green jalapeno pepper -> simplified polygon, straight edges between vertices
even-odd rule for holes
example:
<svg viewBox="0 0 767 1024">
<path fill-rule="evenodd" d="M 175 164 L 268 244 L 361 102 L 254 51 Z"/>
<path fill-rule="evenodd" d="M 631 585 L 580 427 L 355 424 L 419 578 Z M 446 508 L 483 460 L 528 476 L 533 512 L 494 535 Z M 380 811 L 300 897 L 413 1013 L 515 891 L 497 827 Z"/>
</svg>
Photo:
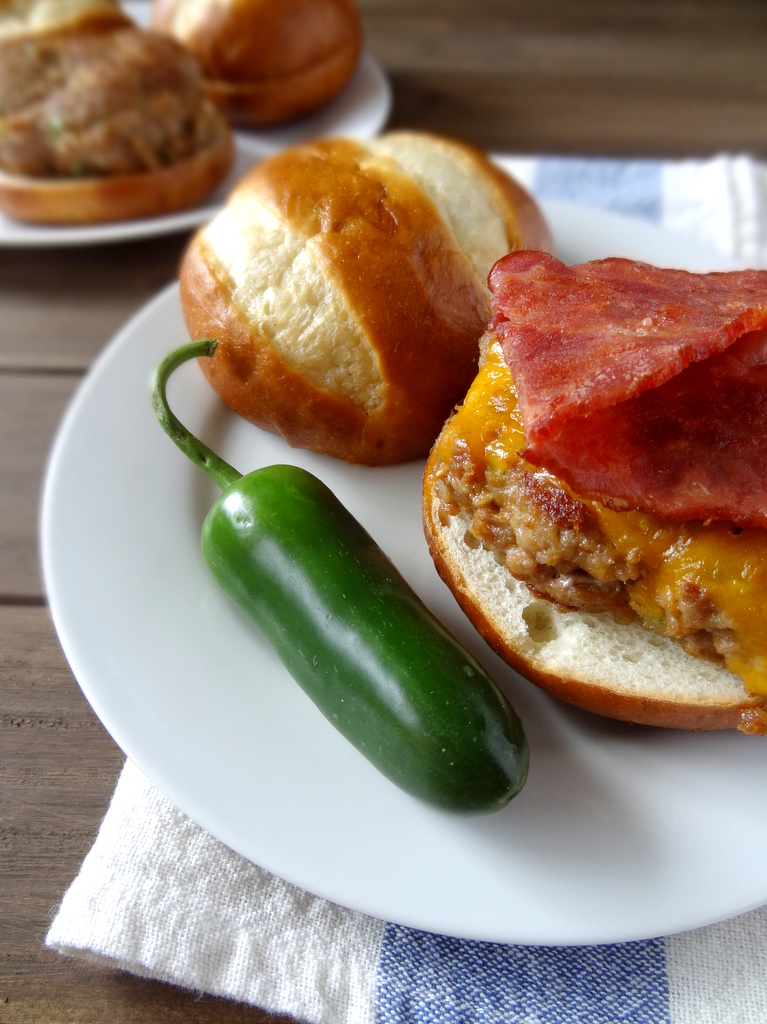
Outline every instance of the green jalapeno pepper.
<svg viewBox="0 0 767 1024">
<path fill-rule="evenodd" d="M 207 339 L 184 345 L 170 353 L 156 370 L 152 386 L 153 404 L 160 423 L 177 445 L 223 489 L 202 526 L 202 550 L 210 571 L 227 594 L 259 625 L 289 672 L 332 724 L 389 779 L 411 794 L 450 810 L 487 812 L 501 808 L 522 788 L 528 771 L 528 749 L 522 725 L 508 702 L 481 666 L 431 614 L 366 531 L 319 479 L 294 465 L 275 465 L 242 476 L 192 435 L 169 410 L 165 393 L 167 380 L 174 369 L 190 358 L 213 355 L 217 342 Z"/>
</svg>

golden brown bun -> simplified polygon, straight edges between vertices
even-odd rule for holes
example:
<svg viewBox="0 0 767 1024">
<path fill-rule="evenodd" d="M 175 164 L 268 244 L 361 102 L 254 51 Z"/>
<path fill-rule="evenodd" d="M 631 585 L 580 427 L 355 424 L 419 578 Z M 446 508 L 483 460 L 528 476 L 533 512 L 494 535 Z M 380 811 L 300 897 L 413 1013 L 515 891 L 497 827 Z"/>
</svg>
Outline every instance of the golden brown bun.
<svg viewBox="0 0 767 1024">
<path fill-rule="evenodd" d="M 36 223 L 80 225 L 132 219 L 171 213 L 194 206 L 209 194 L 226 176 L 233 162 L 233 143 L 231 133 L 224 121 L 220 120 L 216 139 L 212 145 L 190 158 L 153 171 L 94 178 L 55 178 L 43 179 L 10 175 L 0 171 L 0 210 L 16 219 Z"/>
<path fill-rule="evenodd" d="M 132 26 L 132 22 L 125 14 L 116 0 L 16 0 L 4 2 L 0 1 L 0 41 L 31 34 L 78 31 L 95 31 Z"/>
<path fill-rule="evenodd" d="M 221 398 L 243 417 L 299 446 L 353 462 L 381 465 L 425 456 L 455 402 L 462 398 L 476 371 L 479 338 L 490 315 L 486 275 L 498 256 L 527 243 L 516 221 L 520 208 L 537 244 L 548 234 L 542 216 L 531 217 L 529 197 L 469 146 L 416 133 L 395 133 L 364 143 L 336 140 L 305 145 L 278 155 L 253 170 L 237 187 L 224 211 L 192 241 L 181 268 L 182 305 L 191 336 L 217 338 L 220 344 L 212 360 L 201 360 L 203 371 Z"/>
<path fill-rule="evenodd" d="M 313 111 L 338 93 L 349 80 L 358 62 L 362 44 L 362 30 L 353 0 L 210 0 L 154 0 L 151 27 L 174 36 L 196 55 L 204 71 L 209 95 L 230 121 L 261 127 L 292 119 Z"/>
<path fill-rule="evenodd" d="M 621 624 L 609 614 L 558 610 L 551 602 L 537 598 L 481 545 L 464 540 L 470 519 L 463 513 L 448 515 L 439 497 L 437 481 L 441 472 L 436 444 L 424 474 L 423 509 L 425 534 L 436 568 L 479 633 L 500 656 L 519 673 L 553 695 L 569 703 L 604 716 L 633 723 L 691 730 L 737 729 L 753 733 L 767 733 L 767 701 L 745 691 L 740 678 L 722 666 L 688 654 L 673 640 L 650 633 L 637 623 Z"/>
</svg>

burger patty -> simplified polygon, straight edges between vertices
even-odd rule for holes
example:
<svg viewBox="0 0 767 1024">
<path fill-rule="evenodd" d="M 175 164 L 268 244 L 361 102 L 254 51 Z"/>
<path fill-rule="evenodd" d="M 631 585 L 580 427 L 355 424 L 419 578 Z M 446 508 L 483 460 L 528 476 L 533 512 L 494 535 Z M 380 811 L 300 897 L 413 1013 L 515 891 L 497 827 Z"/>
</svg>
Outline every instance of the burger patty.
<svg viewBox="0 0 767 1024">
<path fill-rule="evenodd" d="M 678 641 L 689 653 L 721 662 L 742 654 L 732 622 L 696 572 L 673 572 L 659 581 L 657 567 L 674 562 L 691 542 L 700 546 L 703 524 L 668 524 L 651 516 L 634 512 L 613 513 L 595 501 L 581 498 L 550 471 L 530 465 L 522 456 L 524 434 L 512 379 L 499 347 L 488 334 L 483 340 L 480 373 L 465 401 L 439 438 L 436 482 L 443 522 L 462 511 L 468 517 L 467 544 L 484 546 L 538 597 L 548 599 L 563 609 L 610 613 L 624 623 L 638 619 L 649 629 Z M 741 528 L 721 522 L 710 527 L 720 545 L 729 533 L 742 534 Z"/>
<path fill-rule="evenodd" d="M 693 584 L 665 593 L 663 620 L 638 615 L 630 603 L 632 582 L 641 578 L 645 570 L 641 548 L 631 553 L 634 557 L 624 558 L 601 529 L 590 506 L 575 499 L 555 477 L 520 460 L 503 472 L 474 465 L 467 451 L 458 449 L 442 470 L 438 488 L 445 517 L 461 510 L 471 518 L 465 541 L 473 545 L 482 544 L 538 597 L 547 599 L 564 608 L 609 612 L 625 623 L 639 618 L 647 628 L 678 641 L 689 653 L 722 662 L 724 654 L 733 651 L 736 637 L 724 614 Z"/>
<path fill-rule="evenodd" d="M 627 615 L 628 600 L 622 583 L 636 576 L 637 566 L 626 562 L 608 539 L 601 534 L 590 509 L 570 497 L 547 471 L 534 469 L 520 460 L 503 474 L 487 470 L 481 487 L 476 482 L 481 475 L 466 454 L 456 453 L 439 484 L 441 497 L 471 515 L 470 538 L 482 543 L 503 561 L 512 574 L 565 607 L 592 608 L 609 606 L 613 610 Z"/>
<path fill-rule="evenodd" d="M 17 38 L 0 44 L 0 168 L 9 173 L 37 177 L 104 176 L 148 171 L 186 159 L 211 145 L 218 131 L 218 118 L 204 97 L 202 75 L 194 57 L 170 38 L 132 29 L 113 31 Z"/>
</svg>

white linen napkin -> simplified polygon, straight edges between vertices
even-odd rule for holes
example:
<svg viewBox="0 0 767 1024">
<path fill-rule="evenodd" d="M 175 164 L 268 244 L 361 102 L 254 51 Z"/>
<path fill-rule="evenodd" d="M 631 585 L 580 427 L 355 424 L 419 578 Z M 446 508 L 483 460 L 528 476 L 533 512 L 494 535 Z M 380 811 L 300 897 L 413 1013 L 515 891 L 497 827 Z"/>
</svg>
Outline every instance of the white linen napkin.
<svg viewBox="0 0 767 1024">
<path fill-rule="evenodd" d="M 373 1024 L 375 975 L 385 924 L 310 895 L 245 860 L 211 836 L 173 806 L 128 759 L 95 842 L 63 900 L 45 943 L 63 953 L 93 961 L 107 962 L 139 975 L 157 978 L 200 991 L 226 996 L 321 1024 Z"/>
<path fill-rule="evenodd" d="M 107 962 L 136 974 L 243 1001 L 317 1024 L 422 1024 L 574 1024 L 725 1024 L 763 1024 L 767 1019 L 767 908 L 695 932 L 649 941 L 597 947 L 552 948 L 508 946 L 451 939 L 393 925 L 345 909 L 301 891 L 236 855 L 179 812 L 128 760 L 96 840 L 63 901 L 45 943 L 61 953 L 96 962 Z M 690 236 L 752 266 L 767 266 L 767 169 L 746 156 L 719 156 L 712 160 L 668 162 L 505 157 L 503 162 L 541 198 L 569 199 L 640 216 Z"/>
<path fill-rule="evenodd" d="M 767 167 L 748 156 L 723 154 L 711 159 L 674 161 L 573 158 L 498 157 L 501 163 L 541 199 L 562 199 L 604 208 L 654 221 L 668 230 L 685 235 L 711 248 L 719 250 L 750 267 L 767 267 Z"/>
<path fill-rule="evenodd" d="M 563 948 L 517 947 L 450 939 L 392 925 L 355 913 L 303 892 L 238 856 L 182 814 L 127 760 L 103 824 L 47 935 L 46 944 L 59 952 L 211 994 L 229 997 L 316 1024 L 459 1024 L 708 1024 L 762 1024 L 767 1018 L 767 907 L 714 926 L 667 938 L 612 946 Z"/>
</svg>

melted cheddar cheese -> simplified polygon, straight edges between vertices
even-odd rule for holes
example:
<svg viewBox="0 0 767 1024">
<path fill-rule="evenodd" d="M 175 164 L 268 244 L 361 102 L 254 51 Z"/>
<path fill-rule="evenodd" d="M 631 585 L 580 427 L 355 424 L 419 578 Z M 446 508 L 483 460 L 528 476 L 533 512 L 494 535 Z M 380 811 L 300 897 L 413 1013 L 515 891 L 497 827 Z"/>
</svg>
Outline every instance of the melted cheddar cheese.
<svg viewBox="0 0 767 1024">
<path fill-rule="evenodd" d="M 640 565 L 637 577 L 625 583 L 630 604 L 642 621 L 656 632 L 675 635 L 666 618 L 667 608 L 683 604 L 692 594 L 709 609 L 717 623 L 731 632 L 735 640 L 720 651 L 727 667 L 740 676 L 748 691 L 767 697 L 767 624 L 764 607 L 767 590 L 767 530 L 760 528 L 740 528 L 722 520 L 706 525 L 700 521 L 670 522 L 636 511 L 614 511 L 594 500 L 582 498 L 560 481 L 563 490 L 592 510 L 601 531 L 623 557 Z M 494 345 L 465 400 L 441 435 L 437 454 L 446 465 L 460 446 L 470 456 L 476 477 L 483 479 L 487 469 L 502 473 L 520 460 L 519 453 L 526 444 L 511 373 Z"/>
</svg>

